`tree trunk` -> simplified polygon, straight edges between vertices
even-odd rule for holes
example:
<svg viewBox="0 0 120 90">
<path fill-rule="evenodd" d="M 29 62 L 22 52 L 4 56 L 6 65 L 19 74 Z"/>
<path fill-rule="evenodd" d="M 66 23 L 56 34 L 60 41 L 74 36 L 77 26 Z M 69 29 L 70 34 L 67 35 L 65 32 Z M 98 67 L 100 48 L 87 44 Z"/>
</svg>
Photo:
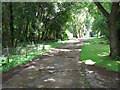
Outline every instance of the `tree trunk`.
<svg viewBox="0 0 120 90">
<path fill-rule="evenodd" d="M 38 28 L 38 41 L 40 44 L 40 30 Z"/>
<path fill-rule="evenodd" d="M 32 22 L 32 27 L 34 31 L 31 33 L 32 38 L 31 36 L 31 38 L 34 43 L 35 41 L 35 34 L 34 33 L 36 25 L 35 27 L 35 21 Z"/>
<path fill-rule="evenodd" d="M 74 25 L 73 30 L 76 38 L 78 38 L 76 30 L 76 25 Z"/>
<path fill-rule="evenodd" d="M 11 43 L 13 48 L 14 46 L 14 29 L 13 20 L 14 22 L 13 15 L 13 9 L 12 2 L 10 2 L 10 24 L 11 36 Z"/>
<path fill-rule="evenodd" d="M 45 35 L 44 36 L 44 40 L 47 40 L 48 38 L 48 34 L 49 32 L 47 28 Z"/>
<path fill-rule="evenodd" d="M 28 40 L 27 36 L 28 32 L 29 21 L 27 16 L 27 22 L 25 32 L 25 38 L 27 42 Z"/>
<path fill-rule="evenodd" d="M 117 26 L 117 22 L 118 18 L 115 17 L 118 17 L 119 9 L 118 11 L 119 7 L 119 2 L 113 2 L 112 5 L 112 7 L 110 15 L 108 22 L 109 33 L 110 43 L 110 56 L 120 56 L 120 52 L 119 41 L 117 28 L 116 24 Z"/>
<path fill-rule="evenodd" d="M 108 23 L 109 34 L 110 46 L 110 56 L 120 56 L 119 53 L 119 46 L 118 33 L 116 27 L 116 21 L 111 21 L 111 19 Z M 113 24 L 113 22 L 114 22 L 114 23 Z"/>
<path fill-rule="evenodd" d="M 31 33 L 30 31 L 29 40 L 32 44 Z"/>
<path fill-rule="evenodd" d="M 15 42 L 15 46 L 16 48 L 19 40 L 20 43 L 21 39 L 21 32 L 22 27 L 20 23 L 18 27 L 19 32 L 18 36 L 17 34 L 17 38 Z M 19 34 L 20 36 L 18 37 Z"/>
<path fill-rule="evenodd" d="M 45 29 L 42 33 L 41 41 L 42 40 L 43 42 L 46 32 L 47 29 L 46 28 L 47 25 L 45 23 Z"/>
<path fill-rule="evenodd" d="M 81 38 L 81 25 L 78 31 L 79 35 L 79 38 Z"/>
<path fill-rule="evenodd" d="M 5 3 L 4 14 L 4 20 L 6 32 L 7 40 L 8 47 L 11 47 L 10 38 L 10 36 L 8 28 L 8 22 L 7 9 L 7 3 Z"/>
<path fill-rule="evenodd" d="M 81 37 L 83 37 L 83 31 L 81 29 Z"/>
<path fill-rule="evenodd" d="M 42 34 L 41 40 L 43 40 L 45 35 L 45 31 L 43 31 Z"/>
</svg>

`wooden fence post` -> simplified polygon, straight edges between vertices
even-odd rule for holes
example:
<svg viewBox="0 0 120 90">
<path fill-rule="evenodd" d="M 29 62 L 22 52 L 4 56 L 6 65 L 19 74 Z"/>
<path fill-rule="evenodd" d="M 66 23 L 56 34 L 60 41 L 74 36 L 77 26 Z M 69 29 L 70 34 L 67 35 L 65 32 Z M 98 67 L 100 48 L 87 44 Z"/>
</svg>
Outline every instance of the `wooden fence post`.
<svg viewBox="0 0 120 90">
<path fill-rule="evenodd" d="M 28 51 L 27 48 L 27 44 L 26 46 L 26 59 L 27 57 Z"/>
<path fill-rule="evenodd" d="M 45 48 L 44 43 L 43 46 L 42 50 L 46 49 Z"/>
<path fill-rule="evenodd" d="M 8 62 L 9 64 L 9 47 L 7 47 L 7 52 Z"/>
</svg>

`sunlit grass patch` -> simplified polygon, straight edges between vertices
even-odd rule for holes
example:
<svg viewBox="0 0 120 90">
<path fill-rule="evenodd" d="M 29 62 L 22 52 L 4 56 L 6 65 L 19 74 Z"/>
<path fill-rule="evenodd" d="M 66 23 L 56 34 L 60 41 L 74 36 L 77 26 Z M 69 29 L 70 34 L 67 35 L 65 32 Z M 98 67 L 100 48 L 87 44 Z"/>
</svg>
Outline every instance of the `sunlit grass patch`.
<svg viewBox="0 0 120 90">
<path fill-rule="evenodd" d="M 109 56 L 110 49 L 108 44 L 105 44 L 109 42 L 104 38 L 97 38 L 95 39 L 91 39 L 87 40 L 82 49 L 82 50 L 80 54 L 80 59 L 86 64 L 96 65 L 102 67 L 107 68 L 105 69 L 110 70 L 120 72 L 118 66 L 119 68 L 120 64 L 119 61 L 116 60 Z"/>
</svg>

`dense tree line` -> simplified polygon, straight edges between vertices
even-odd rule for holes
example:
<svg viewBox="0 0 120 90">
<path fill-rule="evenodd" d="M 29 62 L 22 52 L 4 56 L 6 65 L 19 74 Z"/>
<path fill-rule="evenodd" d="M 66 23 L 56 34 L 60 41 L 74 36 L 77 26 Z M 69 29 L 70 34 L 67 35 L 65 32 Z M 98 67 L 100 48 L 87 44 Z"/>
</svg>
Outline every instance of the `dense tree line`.
<svg viewBox="0 0 120 90">
<path fill-rule="evenodd" d="M 41 3 L 35 2 L 37 3 L 29 2 L 11 2 L 7 3 L 3 3 L 2 7 L 3 9 L 3 18 L 2 16 L 3 22 L 2 26 L 3 32 L 3 38 L 2 42 L 4 47 L 7 47 L 8 44 L 8 47 L 17 47 L 17 44 L 23 42 L 30 42 L 34 41 L 35 42 L 39 42 L 42 40 L 54 39 L 58 39 L 66 38 L 65 36 L 65 32 L 64 27 L 66 22 L 69 20 L 70 16 L 71 13 L 69 12 L 70 8 L 73 5 L 70 3 L 61 3 L 43 2 L 39 2 Z"/>
<path fill-rule="evenodd" d="M 85 30 L 89 30 L 91 29 L 91 25 L 92 25 L 92 29 L 95 34 L 101 33 L 99 34 L 104 35 L 109 39 L 110 43 L 110 55 L 120 56 L 120 7 L 119 2 L 112 2 L 104 3 L 106 2 L 100 3 L 96 0 L 92 0 L 96 2 L 87 3 L 85 2 L 74 3 L 76 2 L 56 2 L 58 3 L 50 2 L 18 2 L 13 2 L 3 3 L 2 6 L 2 17 L 3 22 L 2 25 L 2 30 L 3 34 L 2 35 L 3 39 L 2 41 L 3 47 L 17 47 L 18 43 L 25 42 L 29 43 L 30 42 L 35 42 L 39 43 L 40 41 L 51 40 L 63 39 L 67 38 L 67 36 L 65 32 L 66 29 L 69 29 L 69 31 L 73 32 L 75 37 L 78 38 L 77 34 L 79 34 L 79 37 L 82 37 L 82 34 L 85 34 Z M 83 17 L 85 16 L 84 20 L 82 22 L 82 16 Z M 90 18 L 95 18 L 93 22 L 93 19 Z"/>
</svg>

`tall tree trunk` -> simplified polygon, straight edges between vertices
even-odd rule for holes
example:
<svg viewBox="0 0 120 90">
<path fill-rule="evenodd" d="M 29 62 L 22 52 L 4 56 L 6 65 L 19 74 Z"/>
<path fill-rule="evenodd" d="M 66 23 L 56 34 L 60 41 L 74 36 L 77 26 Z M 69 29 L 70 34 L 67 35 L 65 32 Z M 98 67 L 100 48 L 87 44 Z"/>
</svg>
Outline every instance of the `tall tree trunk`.
<svg viewBox="0 0 120 90">
<path fill-rule="evenodd" d="M 117 28 L 117 22 L 118 18 L 115 17 L 118 17 L 119 9 L 118 11 L 119 7 L 119 2 L 113 2 L 112 5 L 112 7 L 109 19 L 108 24 L 109 31 L 110 33 L 109 38 L 110 36 L 110 46 L 111 50 L 110 48 L 111 52 L 110 50 L 110 56 L 114 55 L 112 56 L 116 55 L 114 56 L 120 56 L 120 53 L 119 40 Z"/>
<path fill-rule="evenodd" d="M 119 46 L 118 33 L 116 27 L 116 22 L 117 24 L 116 20 L 111 20 L 107 23 L 108 25 L 109 33 L 110 47 L 110 56 L 115 56 L 113 55 L 117 56 L 115 55 L 119 56 Z M 111 18 L 110 17 L 110 19 L 111 19 Z"/>
<path fill-rule="evenodd" d="M 38 41 L 40 44 L 40 29 L 38 29 Z"/>
<path fill-rule="evenodd" d="M 45 22 L 45 29 L 42 33 L 41 41 L 42 39 L 43 41 L 46 33 L 46 29 L 47 31 L 46 26 L 47 26 Z"/>
<path fill-rule="evenodd" d="M 47 29 L 44 39 L 47 40 L 48 40 L 49 34 L 50 36 L 50 31 L 48 30 Z"/>
<path fill-rule="evenodd" d="M 32 33 L 30 31 L 29 40 L 32 44 L 32 40 L 31 37 Z"/>
<path fill-rule="evenodd" d="M 19 38 L 17 34 L 17 38 L 15 42 L 15 46 L 16 48 L 19 40 L 20 43 L 21 37 L 21 31 L 22 27 L 20 23 L 18 27 L 19 32 L 19 36 L 20 34 Z"/>
<path fill-rule="evenodd" d="M 4 12 L 4 21 L 6 32 L 7 41 L 8 47 L 11 47 L 10 38 L 10 36 L 8 28 L 8 22 L 7 9 L 7 3 L 5 3 Z"/>
<path fill-rule="evenodd" d="M 81 26 L 80 26 L 78 31 L 79 35 L 79 38 L 81 38 Z"/>
<path fill-rule="evenodd" d="M 52 30 L 49 31 L 48 39 L 52 39 Z"/>
<path fill-rule="evenodd" d="M 26 42 L 28 40 L 27 36 L 28 32 L 29 21 L 27 16 L 27 22 L 25 32 L 25 36 Z"/>
<path fill-rule="evenodd" d="M 45 35 L 45 31 L 43 31 L 42 34 L 41 40 L 43 40 Z"/>
<path fill-rule="evenodd" d="M 78 38 L 76 29 L 76 25 L 74 25 L 73 30 L 76 38 Z"/>
<path fill-rule="evenodd" d="M 44 7 L 41 6 L 41 12 L 42 13 L 38 12 L 38 20 L 39 18 L 41 23 L 42 22 L 45 9 L 44 11 Z M 38 41 L 40 44 L 41 37 L 40 39 L 41 33 L 40 35 L 41 32 L 39 28 L 38 31 Z"/>
<path fill-rule="evenodd" d="M 11 43 L 13 48 L 14 46 L 14 29 L 13 20 L 14 22 L 13 15 L 13 9 L 12 2 L 10 2 L 10 24 L 11 36 Z"/>
<path fill-rule="evenodd" d="M 34 35 L 35 27 L 35 21 L 32 22 L 32 27 L 34 31 L 31 33 L 31 36 L 33 37 L 31 37 L 33 42 L 35 42 L 35 33 Z"/>
<path fill-rule="evenodd" d="M 83 30 L 81 30 L 81 37 L 83 37 Z"/>
<path fill-rule="evenodd" d="M 46 30 L 42 33 L 42 37 L 41 40 L 46 40 L 47 39 L 48 29 Z"/>
</svg>

